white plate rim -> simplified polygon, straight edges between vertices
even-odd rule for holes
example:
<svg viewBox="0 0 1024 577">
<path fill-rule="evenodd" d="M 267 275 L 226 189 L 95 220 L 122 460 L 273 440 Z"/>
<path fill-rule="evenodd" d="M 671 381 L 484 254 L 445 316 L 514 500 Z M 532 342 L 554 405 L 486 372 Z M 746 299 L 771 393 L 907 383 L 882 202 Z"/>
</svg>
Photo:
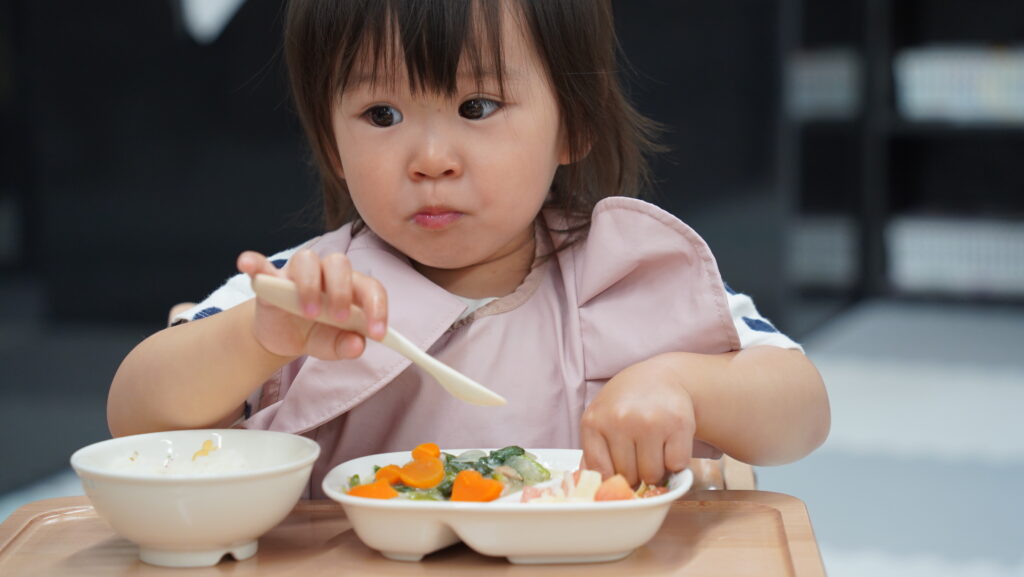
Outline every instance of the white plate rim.
<svg viewBox="0 0 1024 577">
<path fill-rule="evenodd" d="M 188 484 L 197 484 L 220 483 L 227 480 L 250 479 L 276 475 L 311 466 L 319 456 L 321 450 L 318 443 L 300 435 L 276 431 L 249 429 L 185 429 L 181 430 L 146 433 L 114 438 L 96 442 L 76 450 L 70 457 L 70 463 L 74 471 L 81 477 L 114 480 L 129 483 Z M 214 434 L 233 436 L 238 435 L 254 435 L 290 437 L 311 451 L 301 459 L 284 464 L 254 468 L 249 470 L 218 473 L 214 474 L 192 474 L 186 473 L 170 475 L 155 473 L 128 471 L 120 471 L 114 472 L 82 462 L 88 453 L 98 450 L 103 446 L 122 444 L 129 445 L 134 441 L 145 441 L 149 439 L 183 434 L 195 434 L 199 436 Z"/>
<path fill-rule="evenodd" d="M 362 460 L 369 462 L 387 457 L 395 459 L 395 464 L 409 460 L 409 450 L 369 455 L 349 460 L 334 466 L 324 477 L 321 488 L 328 497 L 346 506 L 385 510 L 454 511 L 469 513 L 508 513 L 523 514 L 580 511 L 604 511 L 622 509 L 636 509 L 653 508 L 678 499 L 689 491 L 693 482 L 693 472 L 688 468 L 674 474 L 670 479 L 670 483 L 676 487 L 661 495 L 638 499 L 591 502 L 522 503 L 505 501 L 479 503 L 475 502 L 421 501 L 402 499 L 373 499 L 351 496 L 336 487 L 347 486 L 347 476 L 341 471 Z M 543 455 L 558 452 L 578 463 L 583 451 L 577 449 L 537 449 L 527 448 L 526 451 L 535 455 L 543 462 Z M 469 450 L 491 451 L 496 449 L 481 448 L 477 449 L 441 449 L 447 453 L 456 454 Z"/>
</svg>

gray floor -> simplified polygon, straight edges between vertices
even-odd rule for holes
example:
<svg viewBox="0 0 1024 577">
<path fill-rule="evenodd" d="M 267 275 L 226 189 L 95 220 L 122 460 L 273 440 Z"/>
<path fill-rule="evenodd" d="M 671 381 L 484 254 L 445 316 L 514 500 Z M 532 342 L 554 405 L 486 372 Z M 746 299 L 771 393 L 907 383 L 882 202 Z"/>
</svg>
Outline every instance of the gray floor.
<svg viewBox="0 0 1024 577">
<path fill-rule="evenodd" d="M 858 306 L 810 335 L 803 343 L 827 380 L 833 408 L 833 431 L 827 443 L 810 457 L 792 465 L 758 469 L 760 488 L 795 495 L 806 501 L 830 576 L 951 576 L 994 577 L 1023 576 L 1024 501 L 1017 494 L 1024 484 L 1024 425 L 1017 414 L 1024 403 L 1024 307 L 883 301 Z M 0 483 L 0 520 L 23 503 L 46 497 L 81 493 L 81 488 L 65 460 L 73 449 L 106 436 L 102 405 L 106 387 L 121 357 L 152 327 L 25 329 L 13 330 L 8 322 L 0 332 L 0 364 L 3 368 L 0 445 L 5 464 L 17 463 L 21 478 L 4 466 L 6 485 Z"/>
<path fill-rule="evenodd" d="M 831 576 L 1024 576 L 1024 501 L 1018 495 L 1024 483 L 1024 424 L 1018 416 L 1024 400 L 1024 307 L 878 302 L 860 306 L 815 333 L 804 344 L 828 383 L 833 412 L 833 430 L 827 443 L 810 457 L 789 466 L 759 469 L 759 488 L 797 495 L 806 502 Z"/>
</svg>

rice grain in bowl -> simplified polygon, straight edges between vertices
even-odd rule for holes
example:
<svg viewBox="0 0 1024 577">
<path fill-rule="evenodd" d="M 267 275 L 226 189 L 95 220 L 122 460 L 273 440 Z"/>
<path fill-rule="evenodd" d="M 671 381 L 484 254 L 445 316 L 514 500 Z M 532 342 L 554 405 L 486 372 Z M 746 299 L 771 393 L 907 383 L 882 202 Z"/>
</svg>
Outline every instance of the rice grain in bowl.
<svg viewBox="0 0 1024 577">
<path fill-rule="evenodd" d="M 149 564 L 180 567 L 213 566 L 227 553 L 241 561 L 257 553 L 257 538 L 283 520 L 295 505 L 306 486 L 320 449 L 314 441 L 297 435 L 267 431 L 237 429 L 169 431 L 116 438 L 83 447 L 73 454 L 70 461 L 95 509 L 118 534 L 140 545 L 140 558 Z"/>
</svg>

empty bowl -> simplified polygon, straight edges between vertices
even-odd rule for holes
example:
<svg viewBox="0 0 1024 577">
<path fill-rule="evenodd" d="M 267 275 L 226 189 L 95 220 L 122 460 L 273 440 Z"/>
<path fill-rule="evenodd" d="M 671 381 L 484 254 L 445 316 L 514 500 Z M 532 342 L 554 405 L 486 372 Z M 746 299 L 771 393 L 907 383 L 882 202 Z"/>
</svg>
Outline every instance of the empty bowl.
<svg viewBox="0 0 1024 577">
<path fill-rule="evenodd" d="M 296 435 L 260 430 L 228 429 L 220 430 L 183 430 L 127 436 L 99 442 L 77 450 L 70 461 L 97 513 L 121 536 L 138 544 L 140 559 L 148 564 L 177 567 L 215 566 L 227 553 L 240 561 L 257 553 L 257 538 L 282 521 L 292 510 L 309 481 L 312 465 L 321 451 L 315 441 Z"/>
</svg>

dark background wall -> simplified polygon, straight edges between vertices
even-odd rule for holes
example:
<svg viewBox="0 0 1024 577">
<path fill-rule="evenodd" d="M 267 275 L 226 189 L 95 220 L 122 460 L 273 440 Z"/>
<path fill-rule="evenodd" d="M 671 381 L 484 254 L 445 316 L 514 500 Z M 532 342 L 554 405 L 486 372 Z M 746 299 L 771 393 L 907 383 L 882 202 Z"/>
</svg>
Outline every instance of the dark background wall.
<svg viewBox="0 0 1024 577">
<path fill-rule="evenodd" d="M 666 126 L 664 141 L 671 150 L 654 161 L 658 181 L 653 200 L 695 228 L 708 242 L 729 285 L 753 296 L 762 312 L 786 328 L 790 300 L 784 262 L 790 204 L 786 171 L 787 136 L 782 117 L 782 55 L 785 33 L 784 1 L 672 2 L 615 2 L 621 42 L 634 72 L 630 78 L 638 108 Z"/>
<path fill-rule="evenodd" d="M 310 231 L 296 227 L 296 215 L 314 199 L 314 188 L 305 163 L 300 133 L 290 111 L 280 54 L 280 7 L 274 2 L 248 2 L 215 43 L 200 46 L 183 31 L 172 3 L 123 0 L 96 7 L 68 1 L 56 10 L 51 2 L 12 2 L 6 11 L 14 17 L 14 120 L 21 137 L 10 148 L 27 152 L 14 167 L 26 216 L 24 268 L 41 275 L 54 319 L 131 320 L 159 319 L 169 303 L 201 297 L 231 271 L 234 255 L 245 246 L 266 250 L 296 242 Z"/>
<path fill-rule="evenodd" d="M 202 298 L 234 271 L 235 256 L 246 248 L 269 252 L 295 245 L 318 231 L 318 195 L 302 135 L 289 102 L 281 52 L 282 4 L 272 0 L 248 0 L 213 44 L 199 44 L 185 32 L 176 0 L 109 0 L 101 4 L 66 1 L 0 0 L 0 455 L 9 466 L 0 467 L 0 492 L 66 467 L 72 450 L 107 437 L 104 397 L 123 355 L 148 334 L 162 327 L 171 304 Z M 653 199 L 689 223 L 708 240 L 730 285 L 753 295 L 764 312 L 784 328 L 785 281 L 781 276 L 786 205 L 777 159 L 779 84 L 777 1 L 726 2 L 633 0 L 615 2 L 622 43 L 630 61 L 629 87 L 642 110 L 668 127 L 664 140 L 671 151 L 655 160 L 658 182 Z"/>
<path fill-rule="evenodd" d="M 147 321 L 161 318 L 171 302 L 200 298 L 232 271 L 234 257 L 241 249 L 277 250 L 298 242 L 317 229 L 315 182 L 305 162 L 305 148 L 289 102 L 280 47 L 282 9 L 278 2 L 248 1 L 214 44 L 200 46 L 184 32 L 173 2 L 112 1 L 103 5 L 5 0 L 5 47 L 11 90 L 4 102 L 4 194 L 17 194 L 24 219 L 21 268 L 41 277 L 54 319 Z M 731 284 L 763 297 L 769 313 L 779 309 L 773 289 L 749 268 L 780 258 L 745 253 L 778 249 L 765 235 L 741 245 L 742 222 L 727 227 L 705 212 L 721 208 L 741 214 L 752 202 L 761 208 L 776 195 L 774 138 L 778 100 L 777 15 L 773 2 L 659 2 L 648 0 L 615 3 L 622 42 L 635 73 L 628 76 L 641 109 L 670 128 L 665 139 L 672 151 L 655 161 L 659 183 L 655 200 L 698 228 L 710 241 Z"/>
</svg>

